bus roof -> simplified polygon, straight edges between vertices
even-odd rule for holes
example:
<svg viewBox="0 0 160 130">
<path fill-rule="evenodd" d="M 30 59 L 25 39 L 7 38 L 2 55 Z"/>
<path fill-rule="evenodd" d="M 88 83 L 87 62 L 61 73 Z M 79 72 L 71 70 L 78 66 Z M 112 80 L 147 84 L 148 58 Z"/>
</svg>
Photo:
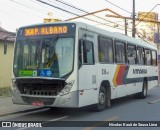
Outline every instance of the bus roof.
<svg viewBox="0 0 160 130">
<path fill-rule="evenodd" d="M 43 23 L 31 25 L 20 27 L 21 28 L 34 27 L 36 26 L 49 25 L 59 24 L 72 23 L 76 24 L 78 27 L 87 28 L 87 30 L 100 34 L 104 36 L 112 38 L 117 40 L 121 40 L 125 42 L 130 43 L 141 46 L 152 49 L 157 49 L 156 45 L 153 45 L 139 39 L 138 39 L 128 36 L 125 35 L 117 32 L 112 32 L 96 27 L 92 25 L 90 25 L 86 23 L 80 22 L 71 21 L 69 22 L 64 21 L 60 22 L 48 23 Z"/>
<path fill-rule="evenodd" d="M 125 35 L 121 33 L 115 32 L 111 32 L 100 28 L 96 27 L 86 24 L 85 25 L 87 26 L 87 30 L 99 33 L 99 34 L 112 38 L 116 40 L 121 40 L 125 42 L 130 43 L 141 46 L 143 46 L 143 47 L 157 50 L 157 49 L 156 45 L 152 44 L 149 43 L 142 40 L 138 39 L 128 36 Z M 77 23 L 80 24 L 84 24 L 82 23 Z"/>
</svg>

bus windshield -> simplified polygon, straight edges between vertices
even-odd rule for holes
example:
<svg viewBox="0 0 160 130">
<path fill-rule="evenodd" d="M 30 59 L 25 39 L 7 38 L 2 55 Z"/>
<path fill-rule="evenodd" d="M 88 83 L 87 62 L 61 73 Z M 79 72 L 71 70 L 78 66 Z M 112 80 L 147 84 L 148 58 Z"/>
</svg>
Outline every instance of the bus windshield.
<svg viewBox="0 0 160 130">
<path fill-rule="evenodd" d="M 74 42 L 74 38 L 72 37 L 58 37 L 58 35 L 47 38 L 33 38 L 32 39 L 28 38 L 16 41 L 15 51 L 14 58 L 14 63 L 13 67 L 14 71 L 14 75 L 17 77 L 27 76 L 31 76 L 36 77 L 36 76 L 47 77 L 52 77 L 59 78 L 64 76 L 68 74 L 72 71 L 73 67 Z"/>
</svg>

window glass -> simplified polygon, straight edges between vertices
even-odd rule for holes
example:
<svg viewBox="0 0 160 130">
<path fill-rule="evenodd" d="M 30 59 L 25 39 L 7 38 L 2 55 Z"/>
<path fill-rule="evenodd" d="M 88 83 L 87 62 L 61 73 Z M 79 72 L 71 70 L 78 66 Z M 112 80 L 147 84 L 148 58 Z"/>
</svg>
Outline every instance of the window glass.
<svg viewBox="0 0 160 130">
<path fill-rule="evenodd" d="M 74 39 L 72 38 L 58 38 L 55 44 L 53 40 L 52 42 L 52 39 L 44 39 L 42 43 L 42 55 L 43 53 L 44 50 L 44 55 L 41 56 L 43 57 L 41 58 L 45 60 L 44 61 L 42 60 L 43 69 L 44 68 L 49 68 L 53 70 L 53 76 L 56 77 L 61 77 L 71 72 L 72 71 L 73 63 L 73 49 Z"/>
<path fill-rule="evenodd" d="M 116 63 L 125 63 L 125 44 L 123 42 L 119 41 L 115 41 L 115 51 Z"/>
<path fill-rule="evenodd" d="M 83 59 L 85 64 L 94 64 L 94 60 L 93 51 L 93 43 L 90 41 L 85 41 L 83 44 Z"/>
<path fill-rule="evenodd" d="M 144 65 L 144 51 L 142 50 L 144 50 L 142 47 L 138 47 L 137 50 L 137 60 L 138 64 L 143 65 Z"/>
<path fill-rule="evenodd" d="M 157 57 L 156 59 L 157 55 L 156 51 L 152 51 L 152 65 L 156 66 L 157 64 Z"/>
<path fill-rule="evenodd" d="M 145 49 L 145 64 L 147 65 L 151 65 L 151 51 L 149 49 Z"/>
<path fill-rule="evenodd" d="M 131 64 L 136 64 L 136 47 L 132 45 L 128 45 L 127 55 L 128 57 L 128 63 Z"/>
<path fill-rule="evenodd" d="M 99 53 L 98 51 L 99 58 L 99 62 L 106 63 L 113 63 L 113 53 L 112 40 L 108 38 L 102 37 L 100 35 L 99 40 Z"/>
<path fill-rule="evenodd" d="M 58 78 L 68 74 L 72 71 L 73 66 L 74 46 L 74 38 L 70 37 L 65 38 L 61 37 L 55 38 L 57 37 L 53 37 L 49 38 L 31 39 L 17 41 L 15 49 L 14 64 L 14 72 L 15 76 L 34 76 L 36 75 L 31 74 L 36 71 L 37 75 L 35 76 L 46 76 L 47 73 L 43 75 L 41 72 L 48 70 L 52 73 L 48 75 L 50 76 Z"/>
</svg>

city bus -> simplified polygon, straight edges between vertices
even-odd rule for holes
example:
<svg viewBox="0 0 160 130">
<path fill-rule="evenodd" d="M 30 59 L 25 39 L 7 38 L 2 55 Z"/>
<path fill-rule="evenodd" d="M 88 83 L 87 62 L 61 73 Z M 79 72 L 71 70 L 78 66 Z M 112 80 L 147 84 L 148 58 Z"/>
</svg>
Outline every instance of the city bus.
<svg viewBox="0 0 160 130">
<path fill-rule="evenodd" d="M 140 98 L 145 98 L 149 89 L 150 89 L 158 84 L 157 47 L 140 40 L 118 33 L 111 32 L 80 22 L 59 22 L 55 23 L 51 23 L 26 26 L 18 29 L 14 49 L 12 86 L 12 100 L 14 104 L 20 104 L 38 106 L 74 108 L 78 108 L 86 106 L 92 106 L 97 111 L 102 111 L 106 108 L 111 106 L 111 100 L 129 95 L 134 95 Z"/>
</svg>

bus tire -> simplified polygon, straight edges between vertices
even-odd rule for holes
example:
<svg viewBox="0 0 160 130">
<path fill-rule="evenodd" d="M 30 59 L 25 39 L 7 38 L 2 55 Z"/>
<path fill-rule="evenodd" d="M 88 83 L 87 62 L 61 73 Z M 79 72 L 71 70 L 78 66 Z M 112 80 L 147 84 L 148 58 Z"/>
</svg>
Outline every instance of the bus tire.
<svg viewBox="0 0 160 130">
<path fill-rule="evenodd" d="M 99 90 L 98 98 L 98 102 L 95 106 L 95 110 L 98 111 L 103 111 L 106 107 L 106 91 L 103 85 L 102 84 Z"/>
<path fill-rule="evenodd" d="M 106 106 L 108 109 L 111 105 L 111 92 L 110 87 L 107 87 L 106 90 Z"/>
<path fill-rule="evenodd" d="M 148 84 L 147 80 L 144 80 L 143 83 L 142 93 L 141 91 L 138 95 L 139 98 L 143 99 L 147 97 L 148 89 Z"/>
</svg>

